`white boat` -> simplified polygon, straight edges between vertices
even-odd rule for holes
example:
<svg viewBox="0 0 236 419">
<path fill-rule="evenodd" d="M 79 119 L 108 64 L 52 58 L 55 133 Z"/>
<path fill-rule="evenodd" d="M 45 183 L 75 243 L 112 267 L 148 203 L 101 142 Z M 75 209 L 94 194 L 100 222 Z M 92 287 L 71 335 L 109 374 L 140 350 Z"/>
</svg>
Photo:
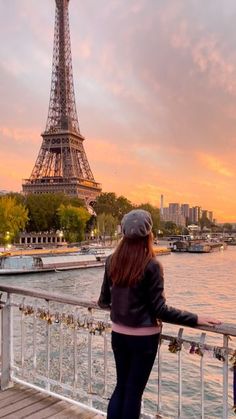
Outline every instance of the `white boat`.
<svg viewBox="0 0 236 419">
<path fill-rule="evenodd" d="M 187 251 L 191 253 L 209 253 L 215 251 L 224 250 L 228 247 L 227 246 L 224 242 L 218 242 L 208 241 L 204 241 L 206 242 L 195 243 L 191 243 L 191 245 L 189 246 Z"/>
<path fill-rule="evenodd" d="M 26 273 L 33 273 L 38 271 L 39 270 L 36 264 L 37 257 L 22 255 L 23 256 L 15 256 L 5 255 L 0 258 L 0 275 L 5 275 L 10 274 L 11 275 Z"/>
<path fill-rule="evenodd" d="M 77 253 L 54 255 L 42 255 L 24 256 L 26 255 L 18 256 L 4 256 L 0 258 L 0 275 L 11 275 L 31 273 L 36 273 L 67 270 L 85 268 L 97 267 L 104 266 L 106 258 L 112 251 L 112 249 L 93 249 L 90 251 L 81 251 Z"/>
</svg>

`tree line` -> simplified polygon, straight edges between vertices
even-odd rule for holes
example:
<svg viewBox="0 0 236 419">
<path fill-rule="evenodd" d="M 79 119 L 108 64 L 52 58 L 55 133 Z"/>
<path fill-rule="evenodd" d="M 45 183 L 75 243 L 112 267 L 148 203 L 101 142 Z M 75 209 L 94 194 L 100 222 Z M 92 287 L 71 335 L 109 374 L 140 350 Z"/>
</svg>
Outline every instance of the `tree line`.
<svg viewBox="0 0 236 419">
<path fill-rule="evenodd" d="M 153 220 L 153 229 L 154 237 L 161 235 L 166 236 L 180 234 L 188 234 L 188 230 L 170 221 L 164 222 L 160 220 L 160 209 L 147 202 L 139 205 L 134 204 L 124 196 L 117 196 L 113 191 L 99 195 L 93 205 L 94 213 L 89 212 L 85 205 L 84 201 L 78 198 L 73 198 L 61 193 L 55 194 L 33 194 L 25 196 L 19 193 L 9 193 L 0 197 L 0 243 L 5 245 L 16 241 L 20 232 L 25 231 L 29 233 L 38 232 L 51 232 L 62 231 L 66 241 L 71 242 L 79 242 L 85 239 L 85 237 L 104 238 L 108 237 L 113 238 L 120 234 L 116 227 L 120 225 L 123 215 L 133 209 L 143 209 L 150 212 Z M 203 217 L 199 223 L 201 228 L 207 227 L 216 228 L 208 219 Z M 222 231 L 231 231 L 233 226 L 226 222 L 222 227 Z"/>
<path fill-rule="evenodd" d="M 0 197 L 0 243 L 4 245 L 16 241 L 20 232 L 25 231 L 29 233 L 34 232 L 53 232 L 58 230 L 62 230 L 66 240 L 70 242 L 83 240 L 86 223 L 90 219 L 90 215 L 85 206 L 83 201 L 77 198 L 71 198 L 63 194 L 41 194 L 37 195 L 33 194 L 25 196 L 19 193 L 10 193 Z"/>
<path fill-rule="evenodd" d="M 93 207 L 95 212 L 88 211 L 83 200 L 69 197 L 62 193 L 54 194 L 50 193 L 37 195 L 33 194 L 25 196 L 19 193 L 10 193 L 0 197 L 0 243 L 5 245 L 12 242 L 16 241 L 21 231 L 25 231 L 29 233 L 62 231 L 66 241 L 71 242 L 80 242 L 86 237 L 114 237 L 117 233 L 117 226 L 119 225 L 124 214 L 135 208 L 140 208 L 148 210 L 152 215 L 154 225 L 152 227 L 155 235 L 160 227 L 160 218 L 159 209 L 147 203 L 142 204 L 137 206 L 123 196 L 118 196 L 114 193 L 102 193 L 96 200 Z"/>
</svg>

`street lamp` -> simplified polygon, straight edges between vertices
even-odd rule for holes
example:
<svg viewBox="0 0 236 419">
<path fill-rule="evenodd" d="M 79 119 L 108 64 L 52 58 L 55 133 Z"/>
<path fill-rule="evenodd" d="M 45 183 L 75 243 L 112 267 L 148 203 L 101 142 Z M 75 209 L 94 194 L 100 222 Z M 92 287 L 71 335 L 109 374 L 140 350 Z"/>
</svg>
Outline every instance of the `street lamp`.
<svg viewBox="0 0 236 419">
<path fill-rule="evenodd" d="M 5 234 L 4 246 L 4 250 L 5 252 L 7 246 L 7 249 L 9 245 L 8 241 L 10 240 L 10 233 L 8 230 Z"/>
</svg>

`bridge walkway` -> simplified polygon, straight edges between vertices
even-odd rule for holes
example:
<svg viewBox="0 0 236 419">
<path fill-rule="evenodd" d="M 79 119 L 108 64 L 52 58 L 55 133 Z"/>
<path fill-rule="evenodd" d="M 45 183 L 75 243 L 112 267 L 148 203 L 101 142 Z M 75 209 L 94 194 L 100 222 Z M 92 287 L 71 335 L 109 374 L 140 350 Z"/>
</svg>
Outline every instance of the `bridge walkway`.
<svg viewBox="0 0 236 419">
<path fill-rule="evenodd" d="M 101 419 L 106 417 L 74 405 L 43 393 L 33 389 L 27 388 L 17 384 L 13 387 L 4 391 L 0 391 L 0 418 L 13 419 L 19 419 L 23 418 L 32 419 L 43 419 L 47 418 L 60 419 Z"/>
</svg>

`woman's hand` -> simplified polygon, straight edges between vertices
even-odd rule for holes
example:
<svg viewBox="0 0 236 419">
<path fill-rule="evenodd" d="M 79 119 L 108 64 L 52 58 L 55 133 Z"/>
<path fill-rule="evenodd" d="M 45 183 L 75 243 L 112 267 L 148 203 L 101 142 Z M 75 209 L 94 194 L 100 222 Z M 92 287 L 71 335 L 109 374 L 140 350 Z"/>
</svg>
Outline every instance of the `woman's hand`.
<svg viewBox="0 0 236 419">
<path fill-rule="evenodd" d="M 211 317 L 205 316 L 198 316 L 197 326 L 198 325 L 205 326 L 220 325 L 222 322 L 221 321 Z"/>
</svg>

